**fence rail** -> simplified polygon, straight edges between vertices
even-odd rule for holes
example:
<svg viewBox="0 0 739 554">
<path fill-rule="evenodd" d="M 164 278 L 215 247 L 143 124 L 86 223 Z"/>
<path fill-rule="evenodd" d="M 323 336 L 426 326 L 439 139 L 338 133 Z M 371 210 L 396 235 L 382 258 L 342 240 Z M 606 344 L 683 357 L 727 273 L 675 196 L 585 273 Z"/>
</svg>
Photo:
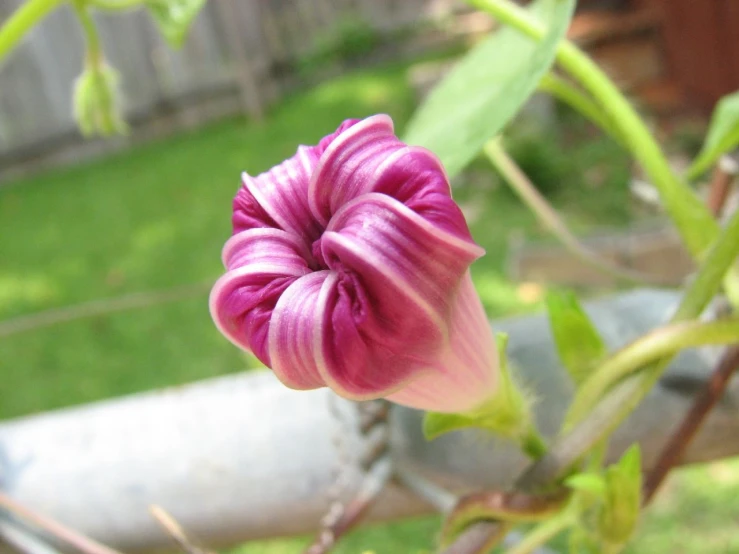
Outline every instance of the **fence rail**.
<svg viewBox="0 0 739 554">
<path fill-rule="evenodd" d="M 121 75 L 126 114 L 135 127 L 131 138 L 83 143 L 77 133 L 72 114 L 72 84 L 82 69 L 84 48 L 82 35 L 71 9 L 65 7 L 50 15 L 0 67 L 0 172 L 24 162 L 61 161 L 123 146 L 128 142 L 189 127 L 225 115 L 244 111 L 258 116 L 266 105 L 278 98 L 294 82 L 295 64 L 346 21 L 361 22 L 377 32 L 387 32 L 399 27 L 420 22 L 437 6 L 448 2 L 436 0 L 209 0 L 193 25 L 187 40 L 181 50 L 173 51 L 166 46 L 146 13 L 142 9 L 122 14 L 96 14 L 106 56 Z M 24 0 L 0 0 L 0 21 L 4 20 Z"/>
</svg>

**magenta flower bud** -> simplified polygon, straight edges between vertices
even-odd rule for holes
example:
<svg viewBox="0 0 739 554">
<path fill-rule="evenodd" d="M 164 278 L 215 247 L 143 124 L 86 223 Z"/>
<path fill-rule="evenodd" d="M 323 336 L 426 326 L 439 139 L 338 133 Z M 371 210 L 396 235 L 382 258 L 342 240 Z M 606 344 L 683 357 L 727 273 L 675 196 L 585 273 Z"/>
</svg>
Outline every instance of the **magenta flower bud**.
<svg viewBox="0 0 739 554">
<path fill-rule="evenodd" d="M 469 274 L 469 265 L 485 252 L 473 242 L 461 211 L 451 198 L 449 183 L 440 161 L 429 150 L 404 144 L 394 135 L 392 120 L 384 114 L 361 120 L 349 120 L 315 146 L 300 146 L 295 156 L 257 177 L 243 175 L 243 184 L 234 201 L 234 233 L 223 249 L 223 260 L 227 270 L 214 286 L 210 299 L 210 311 L 219 330 L 236 345 L 255 354 L 288 388 L 309 389 L 327 386 L 343 397 L 356 400 L 383 398 L 416 408 L 450 413 L 473 409 L 492 396 L 497 382 L 497 357 L 494 338 Z"/>
</svg>

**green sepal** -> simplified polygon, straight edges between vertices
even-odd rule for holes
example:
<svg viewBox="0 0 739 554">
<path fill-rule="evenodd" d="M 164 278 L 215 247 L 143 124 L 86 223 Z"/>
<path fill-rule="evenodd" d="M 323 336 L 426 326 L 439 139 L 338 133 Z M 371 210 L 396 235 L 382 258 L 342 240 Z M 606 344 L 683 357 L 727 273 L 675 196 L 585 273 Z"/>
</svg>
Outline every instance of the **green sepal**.
<svg viewBox="0 0 739 554">
<path fill-rule="evenodd" d="M 145 6 L 156 23 L 162 35 L 171 47 L 178 48 L 182 46 L 193 21 L 201 9 L 205 4 L 206 0 L 145 0 Z"/>
<path fill-rule="evenodd" d="M 574 293 L 570 292 L 548 292 L 546 302 L 551 329 L 559 357 L 575 384 L 579 385 L 586 380 L 590 373 L 607 354 L 607 348 L 598 331 L 579 303 Z"/>
<path fill-rule="evenodd" d="M 717 104 L 712 115 L 705 142 L 702 149 L 690 167 L 687 173 L 688 178 L 692 180 L 698 177 L 712 166 L 721 155 L 730 151 L 739 146 L 739 90 L 722 98 Z"/>
<path fill-rule="evenodd" d="M 507 362 L 506 351 L 508 336 L 503 333 L 497 333 L 496 338 L 499 359 L 498 374 L 498 386 L 493 396 L 475 409 L 468 412 L 455 414 L 428 412 L 424 416 L 423 431 L 426 438 L 431 440 L 445 433 L 463 428 L 476 427 L 487 430 L 520 443 L 526 451 L 536 457 L 543 453 L 544 447 L 534 428 L 531 410 L 531 398 L 516 384 Z"/>
</svg>

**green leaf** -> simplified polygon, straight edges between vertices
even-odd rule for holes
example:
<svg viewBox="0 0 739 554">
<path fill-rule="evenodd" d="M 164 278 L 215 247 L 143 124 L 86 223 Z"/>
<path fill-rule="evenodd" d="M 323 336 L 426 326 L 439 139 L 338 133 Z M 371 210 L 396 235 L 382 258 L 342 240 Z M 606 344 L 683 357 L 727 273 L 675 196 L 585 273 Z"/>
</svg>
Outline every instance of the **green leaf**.
<svg viewBox="0 0 739 554">
<path fill-rule="evenodd" d="M 606 543 L 618 545 L 625 543 L 634 532 L 640 511 L 642 482 L 640 449 L 638 444 L 634 444 L 627 450 L 618 463 L 609 467 L 605 472 L 606 490 L 605 500 L 599 523 L 599 529 L 601 536 Z"/>
<path fill-rule="evenodd" d="M 721 155 L 730 151 L 739 146 L 739 90 L 722 98 L 718 103 L 713 113 L 704 145 L 701 151 L 693 162 L 687 173 L 689 179 L 695 179 L 711 167 Z"/>
<path fill-rule="evenodd" d="M 165 39 L 171 47 L 176 48 L 181 47 L 186 37 L 193 20 L 205 4 L 206 0 L 146 0 L 145 4 L 150 14 L 155 21 L 160 31 Z"/>
<path fill-rule="evenodd" d="M 501 29 L 468 52 L 452 71 L 433 91 L 412 118 L 405 137 L 407 142 L 428 148 L 438 155 L 450 176 L 457 174 L 479 153 L 486 141 L 497 135 L 514 116 L 534 91 L 542 77 L 553 64 L 557 48 L 567 29 L 575 2 L 571 0 L 538 0 L 533 8 L 549 30 L 543 40 L 535 41 L 508 27 Z"/>
<path fill-rule="evenodd" d="M 586 380 L 594 366 L 607 355 L 607 349 L 599 333 L 579 303 L 576 296 L 570 292 L 556 293 L 551 291 L 547 296 L 546 301 L 551 329 L 560 359 L 577 386 Z"/>
<path fill-rule="evenodd" d="M 454 414 L 434 412 L 427 412 L 424 417 L 423 424 L 423 431 L 424 435 L 427 440 L 432 440 L 443 434 L 459 429 L 473 427 L 477 425 L 474 419 L 464 414 Z"/>
</svg>

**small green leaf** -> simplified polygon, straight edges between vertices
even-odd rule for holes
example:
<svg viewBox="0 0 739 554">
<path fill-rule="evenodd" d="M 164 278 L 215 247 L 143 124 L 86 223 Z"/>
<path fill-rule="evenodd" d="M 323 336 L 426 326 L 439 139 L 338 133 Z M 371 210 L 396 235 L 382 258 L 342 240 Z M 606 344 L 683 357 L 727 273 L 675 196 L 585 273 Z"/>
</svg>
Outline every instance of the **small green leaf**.
<svg viewBox="0 0 739 554">
<path fill-rule="evenodd" d="M 599 529 L 601 536 L 606 543 L 618 545 L 625 543 L 634 532 L 640 511 L 642 481 L 640 448 L 638 444 L 633 444 L 622 457 L 619 462 L 609 467 L 605 472 L 606 490 L 606 495 L 599 523 Z"/>
<path fill-rule="evenodd" d="M 449 175 L 453 176 L 465 167 L 481 150 L 486 141 L 495 136 L 514 116 L 536 88 L 541 78 L 553 64 L 557 48 L 568 27 L 575 2 L 571 0 L 538 0 L 533 9 L 549 30 L 541 42 L 526 38 L 513 28 L 505 27 L 469 51 L 449 75 L 436 87 L 412 118 L 405 137 L 406 142 L 427 147 L 439 156 Z"/>
<path fill-rule="evenodd" d="M 560 359 L 575 383 L 579 385 L 588 377 L 590 372 L 595 366 L 607 353 L 607 349 L 599 333 L 579 303 L 576 296 L 570 292 L 557 293 L 551 291 L 547 296 L 546 301 L 551 329 Z"/>
<path fill-rule="evenodd" d="M 427 440 L 432 440 L 443 434 L 456 430 L 476 426 L 475 420 L 463 414 L 454 414 L 434 412 L 427 412 L 424 417 L 423 424 L 423 431 L 424 435 Z"/>
<path fill-rule="evenodd" d="M 687 173 L 689 179 L 694 180 L 711 167 L 721 155 L 730 151 L 739 146 L 739 90 L 722 98 L 717 104 L 712 116 L 705 142 L 701 151 L 693 162 Z"/>
<path fill-rule="evenodd" d="M 145 4 L 150 14 L 157 24 L 163 36 L 170 46 L 174 48 L 178 48 L 182 46 L 191 25 L 194 19 L 205 4 L 206 0 L 146 0 Z"/>
</svg>

